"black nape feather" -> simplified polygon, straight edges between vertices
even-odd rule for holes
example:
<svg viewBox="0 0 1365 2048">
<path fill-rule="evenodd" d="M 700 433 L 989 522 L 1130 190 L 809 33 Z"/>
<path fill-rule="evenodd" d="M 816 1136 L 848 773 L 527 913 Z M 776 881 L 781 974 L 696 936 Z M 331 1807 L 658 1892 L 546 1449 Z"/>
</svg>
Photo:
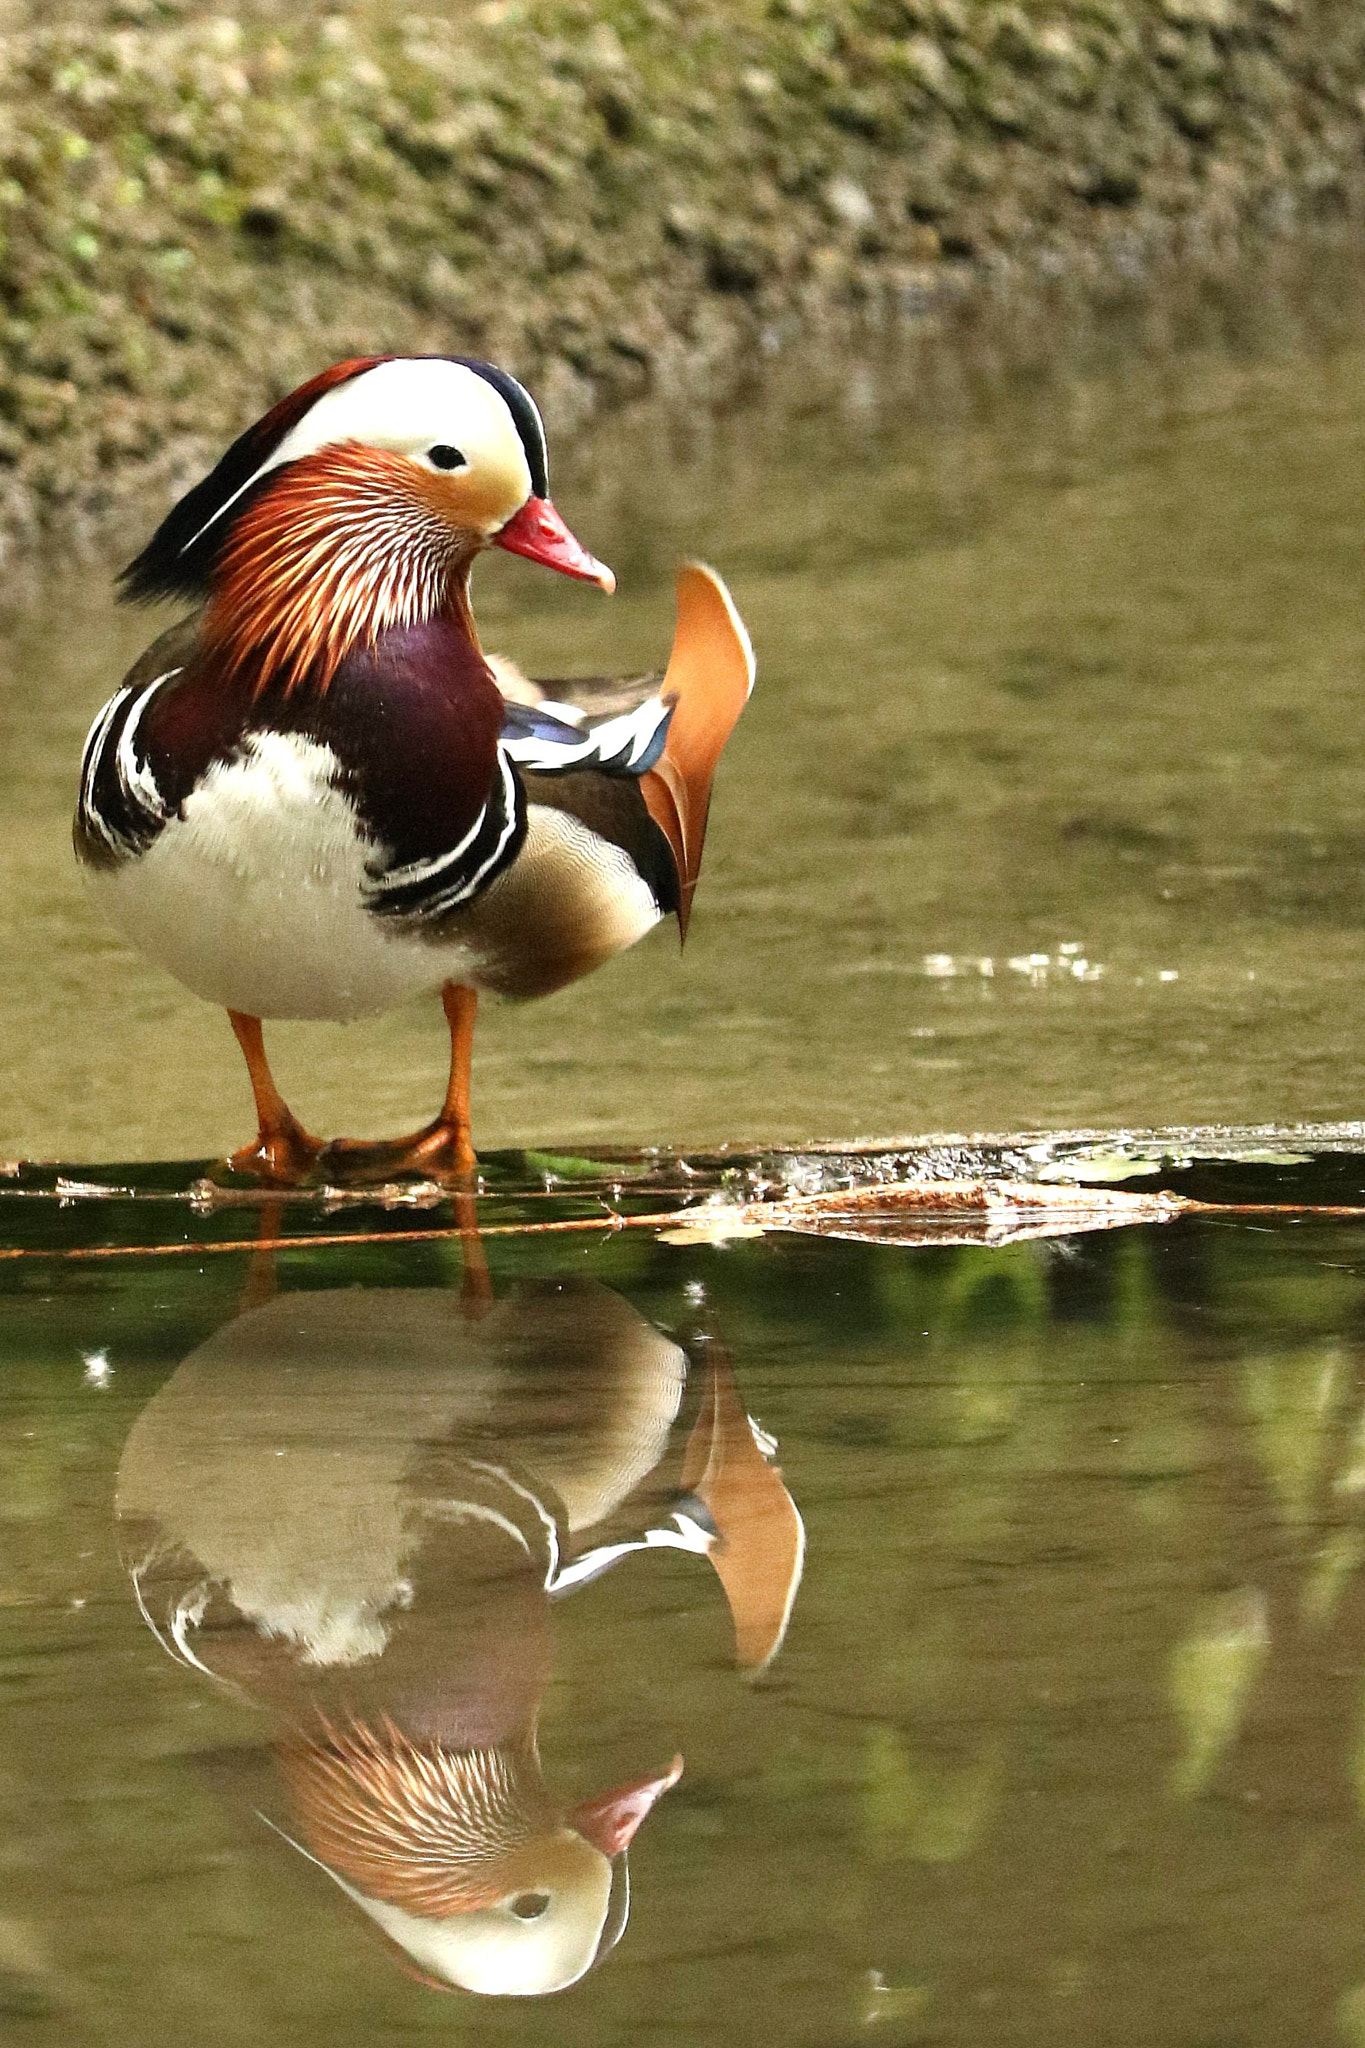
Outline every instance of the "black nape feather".
<svg viewBox="0 0 1365 2048">
<path fill-rule="evenodd" d="M 215 510 L 223 509 L 235 494 L 242 505 L 256 493 L 243 489 L 260 464 L 227 466 L 241 445 L 236 443 L 213 472 L 176 503 L 141 552 L 116 577 L 117 596 L 121 602 L 145 604 L 181 599 L 199 602 L 206 600 L 221 547 L 232 527 L 227 519 L 212 523 Z"/>
<path fill-rule="evenodd" d="M 120 601 L 139 603 L 178 598 L 200 603 L 207 598 L 215 565 L 233 524 L 224 514 L 246 503 L 248 484 L 290 431 L 325 392 L 388 359 L 379 355 L 336 364 L 290 394 L 233 442 L 210 473 L 174 504 L 141 552 L 121 572 L 117 580 Z"/>
<path fill-rule="evenodd" d="M 466 357 L 453 357 L 448 359 L 470 369 L 495 389 L 507 405 L 523 447 L 532 481 L 532 495 L 542 498 L 548 496 L 548 458 L 543 425 L 538 409 L 525 388 L 507 372 L 483 360 Z"/>
</svg>

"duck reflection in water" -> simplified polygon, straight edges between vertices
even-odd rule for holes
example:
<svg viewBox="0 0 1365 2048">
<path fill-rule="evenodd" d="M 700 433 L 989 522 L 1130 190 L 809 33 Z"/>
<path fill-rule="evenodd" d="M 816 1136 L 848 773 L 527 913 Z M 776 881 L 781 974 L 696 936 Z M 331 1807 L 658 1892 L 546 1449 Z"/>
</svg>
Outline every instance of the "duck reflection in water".
<svg viewBox="0 0 1365 2048">
<path fill-rule="evenodd" d="M 548 1994 L 576 1982 L 620 1940 L 628 1914 L 627 1846 L 654 1804 L 682 1773 L 682 1759 L 570 1808 L 556 1798 L 541 1772 L 536 1723 L 553 1662 L 553 1608 L 638 1550 L 683 1549 L 711 1562 L 730 1608 L 739 1666 L 760 1670 L 780 1648 L 801 1574 L 805 1532 L 766 1441 L 748 1420 L 721 1346 L 705 1337 L 692 1346 L 703 1387 L 690 1432 L 676 1430 L 687 1390 L 688 1356 L 613 1291 L 591 1280 L 523 1284 L 479 1315 L 450 1290 L 291 1292 L 258 1301 L 189 1356 L 137 1419 L 119 1464 L 118 1507 L 124 1551 L 144 1618 L 173 1657 L 271 1711 L 291 1824 L 277 1831 L 332 1879 L 430 1984 L 498 1995 Z"/>
</svg>

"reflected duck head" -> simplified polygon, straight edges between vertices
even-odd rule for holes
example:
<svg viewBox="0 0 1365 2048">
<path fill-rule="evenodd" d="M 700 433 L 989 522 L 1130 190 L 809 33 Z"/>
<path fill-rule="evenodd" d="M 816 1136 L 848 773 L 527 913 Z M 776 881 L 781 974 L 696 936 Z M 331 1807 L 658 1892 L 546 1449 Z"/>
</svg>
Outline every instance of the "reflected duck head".
<svg viewBox="0 0 1365 2048">
<path fill-rule="evenodd" d="M 537 1996 L 568 1988 L 608 1953 L 624 1931 L 629 1907 L 628 1846 L 656 1801 L 682 1774 L 680 1755 L 663 1774 L 628 1783 L 564 1813 L 548 1801 L 534 1751 L 455 1751 L 412 1740 L 386 1718 L 376 1727 L 355 1725 L 290 1744 L 279 1755 L 302 1838 L 295 1845 L 342 1889 L 430 1986 L 491 1996 Z"/>
</svg>

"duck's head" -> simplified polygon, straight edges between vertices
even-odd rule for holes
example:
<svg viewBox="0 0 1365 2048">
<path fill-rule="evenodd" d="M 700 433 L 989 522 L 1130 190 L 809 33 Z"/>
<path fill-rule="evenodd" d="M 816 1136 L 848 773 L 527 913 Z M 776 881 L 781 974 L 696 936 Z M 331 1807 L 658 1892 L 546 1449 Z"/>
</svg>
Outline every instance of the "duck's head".
<svg viewBox="0 0 1365 2048">
<path fill-rule="evenodd" d="M 477 358 L 381 357 L 343 361 L 301 386 L 234 442 L 208 476 L 181 498 L 121 577 L 122 594 L 134 600 L 180 598 L 207 604 L 208 638 L 235 666 L 250 658 L 259 686 L 275 678 L 325 686 L 344 654 L 390 630 L 448 612 L 467 618 L 464 595 L 469 564 L 486 547 L 499 546 L 611 592 L 615 578 L 573 536 L 549 498 L 545 434 L 536 404 L 515 377 Z"/>
<path fill-rule="evenodd" d="M 387 1720 L 377 1729 L 355 1727 L 291 1746 L 280 1756 L 303 1840 L 295 1844 L 332 1878 L 431 1986 L 498 1996 L 539 1996 L 571 1986 L 610 1951 L 624 1930 L 629 1906 L 627 1847 L 656 1800 L 682 1774 L 681 1756 L 663 1774 L 617 1788 L 566 1813 L 550 1804 L 533 1750 L 454 1751 L 433 1743 L 414 1744 Z"/>
</svg>

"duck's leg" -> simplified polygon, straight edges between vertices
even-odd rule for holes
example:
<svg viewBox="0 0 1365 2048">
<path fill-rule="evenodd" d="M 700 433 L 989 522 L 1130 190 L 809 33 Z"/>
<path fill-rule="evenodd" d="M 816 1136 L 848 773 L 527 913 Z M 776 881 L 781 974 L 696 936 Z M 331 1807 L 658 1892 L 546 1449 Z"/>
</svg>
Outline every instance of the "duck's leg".
<svg viewBox="0 0 1365 2048">
<path fill-rule="evenodd" d="M 478 1164 L 471 1137 L 471 1060 L 478 999 L 476 989 L 454 982 L 443 985 L 442 1001 L 450 1033 L 451 1057 L 446 1095 L 438 1116 L 404 1143 L 401 1164 L 405 1167 L 424 1170 L 436 1176 L 470 1176 Z"/>
<path fill-rule="evenodd" d="M 257 1214 L 256 1247 L 251 1253 L 248 1269 L 237 1311 L 241 1315 L 272 1300 L 278 1291 L 278 1281 L 275 1250 L 269 1247 L 283 1232 L 284 1202 L 278 1195 L 262 1202 Z"/>
<path fill-rule="evenodd" d="M 257 1112 L 258 1130 L 256 1141 L 232 1154 L 228 1163 L 236 1171 L 251 1172 L 275 1183 L 292 1183 L 304 1177 L 322 1149 L 322 1142 L 307 1133 L 290 1111 L 276 1085 L 265 1054 L 261 1019 L 229 1009 L 228 1016 L 247 1064 Z"/>
<path fill-rule="evenodd" d="M 471 1075 L 472 1051 L 478 1001 L 477 990 L 461 983 L 446 983 L 441 994 L 451 1038 L 451 1060 L 445 1100 L 439 1116 L 429 1130 L 430 1139 L 439 1136 L 448 1144 L 454 1169 L 461 1174 L 471 1174 L 478 1164 L 471 1133 Z"/>
<path fill-rule="evenodd" d="M 476 1194 L 467 1190 L 455 1193 L 453 1203 L 456 1220 L 460 1233 L 463 1262 L 461 1301 L 462 1312 L 469 1321 L 481 1320 L 497 1303 L 485 1248 L 478 1227 Z"/>
<path fill-rule="evenodd" d="M 439 1180 L 468 1180 L 477 1165 L 470 1128 L 470 1079 L 472 1048 L 478 998 L 476 989 L 453 982 L 444 985 L 441 995 L 450 1032 L 451 1056 L 448 1084 L 442 1108 L 433 1121 L 407 1137 L 389 1141 L 334 1140 L 327 1148 L 326 1165 L 340 1172 L 369 1179 L 404 1172 L 417 1173 Z"/>
</svg>

